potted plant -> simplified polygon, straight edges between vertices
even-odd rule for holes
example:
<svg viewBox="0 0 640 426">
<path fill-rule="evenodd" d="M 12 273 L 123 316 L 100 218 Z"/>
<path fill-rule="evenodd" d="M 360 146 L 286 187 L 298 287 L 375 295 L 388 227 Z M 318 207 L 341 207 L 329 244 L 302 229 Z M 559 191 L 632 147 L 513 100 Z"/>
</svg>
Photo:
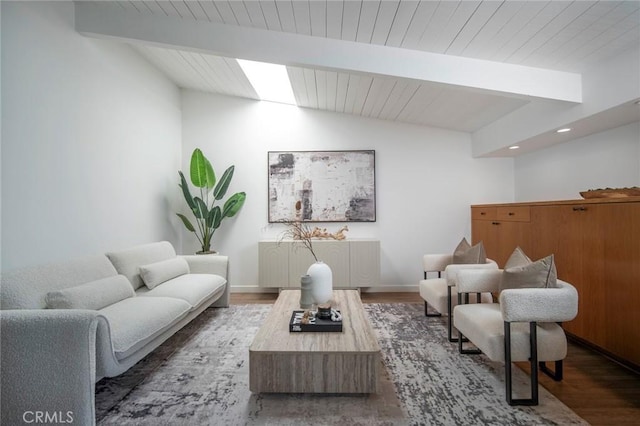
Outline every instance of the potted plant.
<svg viewBox="0 0 640 426">
<path fill-rule="evenodd" d="M 195 227 L 185 215 L 177 213 L 187 230 L 194 233 L 201 245 L 202 250 L 197 254 L 216 253 L 211 250 L 211 240 L 214 233 L 219 227 L 224 218 L 235 216 L 245 202 L 246 196 L 245 192 L 239 192 L 234 194 L 225 201 L 222 208 L 215 204 L 225 196 L 234 173 L 234 165 L 226 169 L 221 178 L 217 180 L 213 167 L 200 149 L 196 148 L 191 156 L 190 169 L 190 176 L 191 182 L 199 191 L 199 196 L 193 197 L 183 173 L 179 171 L 181 181 L 180 186 L 186 202 L 195 218 Z"/>
</svg>

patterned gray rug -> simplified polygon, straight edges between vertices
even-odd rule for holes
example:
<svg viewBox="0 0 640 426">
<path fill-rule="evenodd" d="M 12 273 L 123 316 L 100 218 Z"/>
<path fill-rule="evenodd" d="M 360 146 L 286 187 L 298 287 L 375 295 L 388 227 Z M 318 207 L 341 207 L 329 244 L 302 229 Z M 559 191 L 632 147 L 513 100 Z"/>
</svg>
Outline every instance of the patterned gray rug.
<svg viewBox="0 0 640 426">
<path fill-rule="evenodd" d="M 445 325 L 441 318 L 425 318 L 422 304 L 366 304 L 365 308 L 379 339 L 383 354 L 382 392 L 377 395 L 324 395 L 252 394 L 248 388 L 248 348 L 261 323 L 271 309 L 271 305 L 234 305 L 227 309 L 209 309 L 146 358 L 121 376 L 101 380 L 96 387 L 96 408 L 98 424 L 103 425 L 393 425 L 556 425 L 588 424 L 544 389 L 540 387 L 540 405 L 536 407 L 509 407 L 504 398 L 504 369 L 502 363 L 493 363 L 484 356 L 458 355 L 456 344 L 447 342 Z M 514 387 L 526 398 L 528 390 L 528 378 L 519 368 L 514 368 Z"/>
</svg>

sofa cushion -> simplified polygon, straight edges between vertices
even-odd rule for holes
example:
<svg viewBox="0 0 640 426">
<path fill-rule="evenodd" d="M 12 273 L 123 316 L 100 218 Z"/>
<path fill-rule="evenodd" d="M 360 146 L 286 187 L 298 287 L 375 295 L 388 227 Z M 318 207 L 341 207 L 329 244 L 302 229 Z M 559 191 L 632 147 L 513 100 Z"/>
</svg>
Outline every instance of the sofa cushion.
<svg viewBox="0 0 640 426">
<path fill-rule="evenodd" d="M 188 263 L 185 259 L 178 257 L 157 262 L 146 265 L 140 266 L 140 274 L 143 281 L 148 288 L 152 289 L 158 285 L 172 279 L 190 272 Z"/>
<path fill-rule="evenodd" d="M 191 306 L 183 300 L 165 297 L 132 297 L 103 308 L 99 312 L 106 317 L 109 323 L 115 356 L 120 360 L 126 358 L 134 353 L 168 329 L 189 313 Z"/>
<path fill-rule="evenodd" d="M 145 265 L 164 260 L 175 258 L 176 254 L 172 245 L 166 241 L 138 246 L 120 251 L 107 253 L 107 256 L 120 275 L 125 275 L 129 280 L 135 290 L 144 285 L 140 275 L 140 266 Z"/>
<path fill-rule="evenodd" d="M 77 286 L 88 282 L 117 275 L 117 271 L 105 255 L 93 255 L 57 263 L 27 267 L 9 271 L 3 271 L 0 288 L 0 303 L 1 309 L 46 309 L 46 296 L 49 292 Z"/>
<path fill-rule="evenodd" d="M 223 294 L 227 280 L 217 275 L 209 274 L 187 274 L 175 278 L 161 284 L 151 290 L 143 287 L 136 291 L 137 296 L 150 297 L 171 297 L 181 299 L 189 303 L 192 308 L 197 308 L 206 300 L 212 297 L 217 293 Z"/>
<path fill-rule="evenodd" d="M 472 247 L 467 241 L 466 238 L 463 238 L 454 251 L 453 258 L 453 264 L 477 264 L 486 263 L 486 255 L 484 247 L 482 242 L 479 243 Z"/>
<path fill-rule="evenodd" d="M 532 262 L 518 246 L 508 260 L 503 271 L 500 287 L 501 291 L 506 289 L 529 288 L 552 288 L 557 287 L 557 273 L 553 255 L 550 255 L 537 261 Z"/>
<path fill-rule="evenodd" d="M 46 298 L 45 296 L 47 308 L 52 309 L 83 309 L 98 310 L 127 298 L 136 296 L 127 278 L 122 275 L 117 275 L 89 282 L 81 285 L 47 293 Z"/>
</svg>

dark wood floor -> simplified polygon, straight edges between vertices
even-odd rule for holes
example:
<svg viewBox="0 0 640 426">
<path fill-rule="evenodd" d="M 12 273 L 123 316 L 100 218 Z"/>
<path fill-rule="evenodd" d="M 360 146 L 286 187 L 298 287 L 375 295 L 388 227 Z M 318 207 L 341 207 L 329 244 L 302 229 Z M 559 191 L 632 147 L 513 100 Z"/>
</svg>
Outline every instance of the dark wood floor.
<svg viewBox="0 0 640 426">
<path fill-rule="evenodd" d="M 599 354 L 580 345 L 570 342 L 567 357 L 564 362 L 564 381 L 556 382 L 541 373 L 539 383 L 589 423 L 593 425 L 640 425 L 640 376 Z M 364 303 L 424 303 L 417 293 L 405 292 L 401 293 L 360 293 Z M 231 293 L 231 304 L 272 303 L 277 299 L 277 293 Z M 528 371 L 528 363 L 517 363 L 523 370 Z"/>
</svg>

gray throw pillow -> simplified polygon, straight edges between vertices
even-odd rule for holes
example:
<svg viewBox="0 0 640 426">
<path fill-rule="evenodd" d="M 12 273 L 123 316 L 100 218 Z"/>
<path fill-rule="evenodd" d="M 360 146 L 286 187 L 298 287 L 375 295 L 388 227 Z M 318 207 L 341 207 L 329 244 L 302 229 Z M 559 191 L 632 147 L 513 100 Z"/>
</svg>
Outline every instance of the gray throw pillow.
<svg viewBox="0 0 640 426">
<path fill-rule="evenodd" d="M 453 264 L 482 264 L 486 263 L 486 255 L 484 247 L 482 242 L 480 242 L 473 247 L 467 242 L 466 238 L 463 238 L 454 251 L 453 258 Z"/>
<path fill-rule="evenodd" d="M 98 310 L 135 295 L 132 285 L 125 276 L 121 275 L 114 276 L 93 281 L 81 285 L 47 293 L 45 300 L 47 308 L 52 309 L 81 309 Z"/>
<path fill-rule="evenodd" d="M 505 265 L 504 269 L 506 269 L 523 266 L 530 264 L 532 261 L 524 252 L 519 246 L 518 246 L 510 256 Z"/>
<path fill-rule="evenodd" d="M 507 262 L 503 271 L 500 289 L 535 288 L 550 288 L 557 287 L 557 272 L 553 254 L 534 262 L 531 261 L 518 246 Z"/>
</svg>

